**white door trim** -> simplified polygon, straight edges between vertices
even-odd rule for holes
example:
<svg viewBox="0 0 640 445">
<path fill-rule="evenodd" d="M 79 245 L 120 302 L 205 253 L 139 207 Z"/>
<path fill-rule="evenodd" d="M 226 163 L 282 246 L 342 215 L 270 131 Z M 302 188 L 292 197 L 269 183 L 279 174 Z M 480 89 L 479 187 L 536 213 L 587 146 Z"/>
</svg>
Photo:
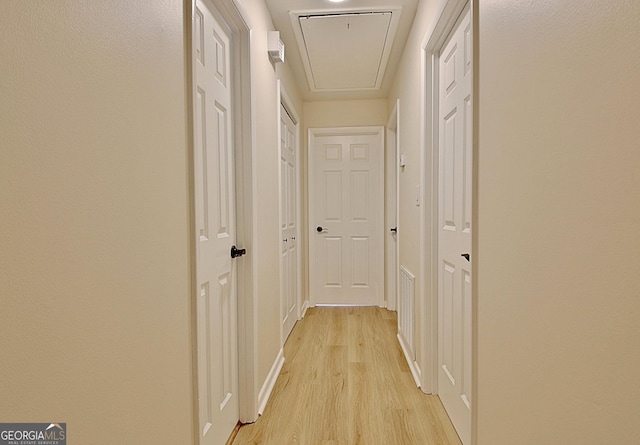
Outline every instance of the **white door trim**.
<svg viewBox="0 0 640 445">
<path fill-rule="evenodd" d="M 216 7 L 232 30 L 234 41 L 233 91 L 236 189 L 236 242 L 248 251 L 247 257 L 237 267 L 238 326 L 239 392 L 239 420 L 243 422 L 254 422 L 258 415 L 257 341 L 256 291 L 254 285 L 256 270 L 255 263 L 257 256 L 255 250 L 256 226 L 253 221 L 257 206 L 254 198 L 257 194 L 254 176 L 255 167 L 254 102 L 250 65 L 251 27 L 248 13 L 238 0 L 208 0 Z M 188 89 L 187 104 L 189 128 L 190 184 L 191 218 L 195 221 L 193 156 L 194 158 L 194 117 L 193 113 L 195 76 L 193 51 L 195 0 L 186 3 L 185 25 L 187 38 L 187 75 Z M 196 271 L 195 223 L 191 223 L 192 230 L 190 244 L 191 253 L 192 311 L 192 366 L 195 372 L 197 368 L 196 317 L 195 303 L 197 294 Z M 197 380 L 194 378 L 193 395 L 194 414 L 193 419 L 194 437 L 198 438 L 198 403 Z"/>
<path fill-rule="evenodd" d="M 439 137 L 439 77 L 438 73 L 440 53 L 450 32 L 454 29 L 457 19 L 469 2 L 472 25 L 473 43 L 473 82 L 472 86 L 473 118 L 473 175 L 474 191 L 477 178 L 477 110 L 478 102 L 476 84 L 478 78 L 477 51 L 477 0 L 447 0 L 441 5 L 437 21 L 426 34 L 422 44 L 421 64 L 422 70 L 421 78 L 423 95 L 421 114 L 422 118 L 421 145 L 421 185 L 424 191 L 431 190 L 425 194 L 425 202 L 420 213 L 420 264 L 427 284 L 419 293 L 421 299 L 420 310 L 421 329 L 419 335 L 423 338 L 421 352 L 421 368 L 426 371 L 422 389 L 427 393 L 437 393 L 438 357 L 438 209 L 439 185 L 439 161 L 438 157 Z M 471 443 L 476 444 L 477 405 L 476 366 L 476 333 L 477 305 L 475 299 L 475 289 L 477 281 L 476 226 L 472 228 L 474 260 L 472 264 L 473 285 L 472 292 L 472 362 Z M 473 219 L 477 214 L 477 193 L 473 193 Z"/>
<path fill-rule="evenodd" d="M 281 147 L 280 143 L 281 137 L 281 104 L 285 108 L 295 124 L 296 164 L 296 227 L 298 227 L 298 254 L 296 260 L 296 275 L 297 273 L 296 286 L 297 312 L 296 316 L 299 321 L 302 316 L 302 271 L 301 260 L 302 232 L 300 224 L 302 220 L 301 207 L 301 179 L 300 170 L 301 166 L 300 157 L 300 120 L 299 115 L 290 97 L 287 93 L 279 78 L 277 81 L 277 95 L 280 99 L 277 109 L 278 127 L 278 160 L 281 156 Z M 281 324 L 280 332 L 281 346 L 284 346 L 284 336 Z M 282 172 L 279 164 L 278 172 L 279 176 L 279 184 L 281 184 L 282 178 Z M 281 219 L 282 212 L 280 207 L 279 214 Z M 280 219 L 279 227 L 283 226 Z M 280 268 L 284 267 L 281 263 Z M 280 232 L 277 236 L 280 237 Z"/>
<path fill-rule="evenodd" d="M 312 186 L 314 179 L 313 174 L 311 150 L 313 149 L 314 145 L 313 141 L 316 136 L 338 136 L 360 134 L 367 134 L 378 135 L 380 139 L 380 149 L 378 155 L 378 160 L 380 167 L 384 167 L 384 126 L 365 126 L 361 127 L 344 127 L 308 128 L 307 153 L 308 182 L 307 198 L 307 202 L 311 203 Z M 382 277 L 376 303 L 380 307 L 385 307 L 384 294 L 384 255 L 380 255 L 376 265 L 378 276 Z M 309 256 L 312 252 L 311 245 L 311 234 L 314 233 L 312 215 L 312 209 L 308 208 L 308 221 L 307 228 L 309 236 Z M 384 197 L 384 179 L 378 183 L 378 196 Z M 316 306 L 316 300 L 310 289 L 310 296 L 309 305 L 312 307 Z M 384 210 L 380 216 L 380 230 L 384 230 Z M 306 272 L 310 278 L 310 261 Z M 380 239 L 383 243 L 384 237 L 384 231 L 380 235 Z M 381 210 L 385 206 L 380 206 Z M 309 286 L 311 290 L 311 282 Z"/>
<path fill-rule="evenodd" d="M 400 142 L 400 99 L 397 99 L 388 121 L 387 126 L 388 130 L 387 139 L 389 142 L 385 148 L 385 152 L 393 149 L 395 153 L 393 165 L 386 165 L 385 170 L 390 169 L 395 169 L 395 190 L 386 190 L 394 192 L 395 208 L 387 208 L 386 212 L 396 212 L 394 217 L 396 230 L 395 237 L 395 257 L 388 254 L 385 255 L 388 261 L 394 263 L 387 267 L 393 267 L 395 271 L 395 284 L 394 295 L 390 298 L 387 292 L 387 309 L 396 311 L 398 308 L 398 298 L 400 293 L 399 284 L 399 271 L 400 267 L 399 256 L 400 235 L 399 205 L 400 199 L 399 190 L 400 174 L 399 170 Z M 393 235 L 389 233 L 390 229 L 389 224 L 385 224 L 385 239 Z M 394 140 L 390 142 L 389 135 L 395 135 Z M 389 289 L 389 283 L 386 283 L 385 289 Z M 388 222 L 387 214 L 384 222 Z M 387 184 L 387 179 L 385 174 L 385 184 Z M 395 261 L 389 261 L 392 257 Z M 386 155 L 384 159 L 388 159 Z"/>
</svg>

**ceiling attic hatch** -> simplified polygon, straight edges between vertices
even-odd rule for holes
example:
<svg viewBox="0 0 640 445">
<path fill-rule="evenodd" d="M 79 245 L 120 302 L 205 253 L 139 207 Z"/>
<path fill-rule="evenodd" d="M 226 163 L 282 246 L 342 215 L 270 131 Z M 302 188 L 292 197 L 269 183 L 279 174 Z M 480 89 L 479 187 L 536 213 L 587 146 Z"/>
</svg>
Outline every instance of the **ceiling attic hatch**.
<svg viewBox="0 0 640 445">
<path fill-rule="evenodd" d="M 330 13 L 292 12 L 291 17 L 310 90 L 316 92 L 368 90 L 380 89 L 393 43 L 400 14 L 400 9 L 384 9 L 386 10 L 349 11 Z"/>
</svg>

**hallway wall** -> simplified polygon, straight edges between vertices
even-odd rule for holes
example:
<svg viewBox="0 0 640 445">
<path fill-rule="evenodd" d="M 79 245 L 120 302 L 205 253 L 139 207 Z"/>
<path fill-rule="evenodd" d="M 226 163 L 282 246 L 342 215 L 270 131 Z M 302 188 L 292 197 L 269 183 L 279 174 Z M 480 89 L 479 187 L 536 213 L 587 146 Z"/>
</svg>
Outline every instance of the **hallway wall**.
<svg viewBox="0 0 640 445">
<path fill-rule="evenodd" d="M 183 1 L 173 0 L 140 3 L 123 0 L 100 2 L 3 0 L 0 4 L 0 261 L 0 418 L 2 422 L 67 422 L 69 443 L 82 444 L 133 443 L 140 444 L 187 444 L 192 442 L 192 387 L 190 307 L 188 164 L 184 66 Z"/>
<path fill-rule="evenodd" d="M 0 2 L 0 208 L 3 214 L 0 233 L 0 332 L 2 356 L 0 363 L 0 419 L 4 422 L 67 422 L 73 443 L 114 443 L 114 435 L 137 444 L 188 444 L 193 442 L 193 408 L 190 244 L 189 157 L 185 67 L 185 2 L 168 0 L 144 3 L 119 0 L 86 3 L 69 1 L 35 2 L 8 0 Z M 250 254 L 255 258 L 256 384 L 260 390 L 280 350 L 279 315 L 280 302 L 278 200 L 277 77 L 281 77 L 291 99 L 301 111 L 303 105 L 286 65 L 276 67 L 267 59 L 266 31 L 274 28 L 263 0 L 240 0 L 252 27 L 251 56 L 254 114 L 254 209 L 256 245 Z"/>
<path fill-rule="evenodd" d="M 640 257 L 634 251 L 640 244 L 640 208 L 637 197 L 640 189 L 640 166 L 637 74 L 640 70 L 640 4 L 632 1 L 609 2 L 574 0 L 526 3 L 513 0 L 474 0 L 480 19 L 475 26 L 480 58 L 475 62 L 479 103 L 479 138 L 476 155 L 475 273 L 474 286 L 477 338 L 476 424 L 478 445 L 635 443 L 640 441 L 640 429 L 635 417 L 640 410 L 640 386 L 636 383 L 640 362 Z M 410 243 L 419 235 L 418 212 L 410 200 L 419 176 L 420 122 L 420 44 L 434 23 L 441 2 L 421 2 L 389 99 L 390 106 L 400 97 L 401 151 L 407 153 L 407 165 L 401 179 L 401 262 L 417 269 L 419 260 Z"/>
<path fill-rule="evenodd" d="M 565 0 L 561 2 L 525 2 L 514 0 L 479 0 L 479 129 L 476 237 L 477 367 L 478 444 L 640 444 L 640 425 L 637 419 L 640 408 L 640 255 L 640 157 L 639 142 L 640 1 Z"/>
<path fill-rule="evenodd" d="M 428 263 L 421 269 L 419 243 L 429 246 L 431 242 L 429 229 L 421 233 L 420 220 L 422 209 L 429 209 L 431 205 L 431 189 L 421 190 L 421 207 L 416 206 L 416 187 L 421 181 L 421 134 L 424 123 L 421 113 L 422 95 L 421 44 L 435 18 L 438 2 L 420 1 L 418 7 L 412 29 L 391 90 L 388 98 L 390 110 L 400 99 L 399 116 L 400 116 L 399 151 L 406 157 L 406 166 L 400 169 L 400 210 L 399 215 L 400 263 L 415 275 L 416 295 L 421 295 L 429 284 L 423 272 L 432 266 Z M 422 366 L 422 389 L 426 392 L 432 392 L 430 367 L 423 365 L 431 351 L 420 334 L 421 330 L 431 328 L 422 324 L 429 321 L 415 318 L 414 333 L 417 363 Z M 415 314 L 421 314 L 420 298 L 415 298 Z"/>
<path fill-rule="evenodd" d="M 278 114 L 280 99 L 277 94 L 277 79 L 281 79 L 288 94 L 298 110 L 302 110 L 302 103 L 298 91 L 287 64 L 272 64 L 267 53 L 267 31 L 275 30 L 269 13 L 263 0 L 239 0 L 249 17 L 252 30 L 251 53 L 252 86 L 254 95 L 255 135 L 255 198 L 256 210 L 255 245 L 251 254 L 257 257 L 254 286 L 256 299 L 258 372 L 258 390 L 262 387 L 281 349 L 280 338 L 280 233 L 278 208 L 280 195 L 278 172 L 279 163 Z"/>
</svg>

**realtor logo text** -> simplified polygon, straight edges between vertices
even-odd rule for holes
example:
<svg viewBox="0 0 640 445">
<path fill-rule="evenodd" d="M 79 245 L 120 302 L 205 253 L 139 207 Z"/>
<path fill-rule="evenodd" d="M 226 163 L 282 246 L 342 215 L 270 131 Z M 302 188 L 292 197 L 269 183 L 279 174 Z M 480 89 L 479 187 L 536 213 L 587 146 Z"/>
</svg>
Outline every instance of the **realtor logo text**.
<svg viewBox="0 0 640 445">
<path fill-rule="evenodd" d="M 0 445 L 66 445 L 66 423 L 21 423 L 9 424 L 5 423 L 0 425 Z"/>
</svg>

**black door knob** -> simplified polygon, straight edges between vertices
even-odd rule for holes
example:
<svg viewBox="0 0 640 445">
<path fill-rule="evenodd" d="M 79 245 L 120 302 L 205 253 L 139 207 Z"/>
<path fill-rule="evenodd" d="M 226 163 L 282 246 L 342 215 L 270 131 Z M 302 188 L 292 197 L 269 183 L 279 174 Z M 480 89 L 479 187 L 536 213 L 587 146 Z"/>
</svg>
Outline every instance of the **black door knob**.
<svg viewBox="0 0 640 445">
<path fill-rule="evenodd" d="M 392 227 L 391 229 L 390 227 L 390 232 L 395 233 L 397 233 L 397 227 Z"/>
<path fill-rule="evenodd" d="M 321 226 L 317 226 L 316 231 L 317 229 L 318 234 L 319 233 L 323 232 L 324 228 Z"/>
<path fill-rule="evenodd" d="M 234 244 L 231 248 L 231 258 L 235 258 L 240 257 L 246 254 L 246 249 L 238 249 Z"/>
<path fill-rule="evenodd" d="M 468 261 L 470 261 L 470 254 L 466 253 L 460 255 L 465 258 Z"/>
</svg>

